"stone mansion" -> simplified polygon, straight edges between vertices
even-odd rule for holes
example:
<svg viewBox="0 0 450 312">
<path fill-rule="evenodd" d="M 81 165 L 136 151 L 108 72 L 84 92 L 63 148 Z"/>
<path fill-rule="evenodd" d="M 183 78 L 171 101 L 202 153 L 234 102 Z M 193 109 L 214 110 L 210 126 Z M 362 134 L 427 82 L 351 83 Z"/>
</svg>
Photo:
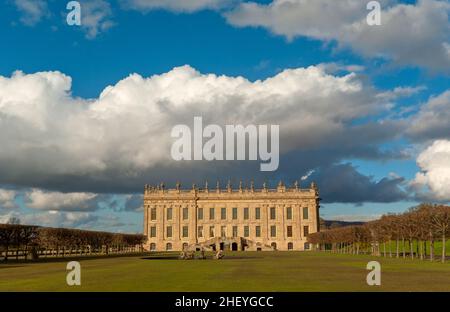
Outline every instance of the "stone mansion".
<svg viewBox="0 0 450 312">
<path fill-rule="evenodd" d="M 165 251 L 198 250 L 202 248 L 209 250 L 308 250 L 307 234 L 319 231 L 319 192 L 314 182 L 308 189 L 300 189 L 297 182 L 291 187 L 286 187 L 281 181 L 276 189 L 268 189 L 264 183 L 262 189 L 255 189 L 253 183 L 248 187 L 242 187 L 242 181 L 237 189 L 232 188 L 230 182 L 225 189 L 221 189 L 219 184 L 214 188 L 208 188 L 207 182 L 203 190 L 194 185 L 191 190 L 183 190 L 178 182 L 175 189 L 166 189 L 163 184 L 156 186 L 145 185 L 144 196 L 144 233 L 148 238 L 145 248 L 154 251 Z"/>
</svg>

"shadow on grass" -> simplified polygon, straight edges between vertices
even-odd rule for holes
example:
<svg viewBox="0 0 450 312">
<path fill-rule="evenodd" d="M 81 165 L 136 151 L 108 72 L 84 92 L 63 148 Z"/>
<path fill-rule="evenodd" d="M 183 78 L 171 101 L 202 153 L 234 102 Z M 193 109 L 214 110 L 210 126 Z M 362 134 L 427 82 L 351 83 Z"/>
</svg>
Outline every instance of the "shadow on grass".
<svg viewBox="0 0 450 312">
<path fill-rule="evenodd" d="M 32 260 L 18 259 L 18 260 L 11 258 L 7 260 L 9 261 L 0 260 L 0 268 L 5 267 L 11 268 L 13 266 L 9 264 L 18 264 L 25 263 L 23 264 L 36 263 L 54 263 L 72 261 L 83 261 L 92 260 L 113 258 L 134 257 L 150 255 L 150 252 L 145 252 L 141 253 L 120 254 L 100 255 L 96 255 L 74 256 L 47 258 L 40 258 L 36 260 Z"/>
<path fill-rule="evenodd" d="M 83 256 L 77 255 L 55 258 L 57 257 L 42 258 L 42 257 L 36 260 L 30 260 L 9 258 L 7 262 L 2 259 L 0 259 L 0 268 L 6 267 L 10 268 L 19 264 L 42 263 L 58 263 L 72 261 L 83 261 L 103 259 L 114 258 L 135 257 L 139 257 L 143 260 L 180 260 L 178 252 L 145 252 L 141 253 L 120 254 L 100 255 L 85 255 Z M 249 255 L 244 256 L 229 254 L 230 255 L 225 254 L 225 257 L 220 260 L 222 261 L 252 259 L 261 259 L 265 257 L 262 254 L 261 256 Z M 189 259 L 192 260 L 217 260 L 213 259 L 213 255 L 207 255 L 207 259 Z"/>
<path fill-rule="evenodd" d="M 16 268 L 23 267 L 25 266 L 19 265 L 9 265 L 1 266 L 0 264 L 0 271 L 1 269 L 12 268 Z"/>
<path fill-rule="evenodd" d="M 143 260 L 181 260 L 185 261 L 192 260 L 196 260 L 200 261 L 205 260 L 211 260 L 218 261 L 218 260 L 213 258 L 213 255 L 209 255 L 204 259 L 195 258 L 193 259 L 180 259 L 178 254 L 172 255 L 174 254 L 163 255 L 159 254 L 159 255 L 144 257 L 140 258 Z M 226 256 L 223 258 L 219 260 L 221 261 L 237 260 L 248 259 L 261 259 L 265 257 L 259 256 L 261 257 L 253 256 Z"/>
</svg>

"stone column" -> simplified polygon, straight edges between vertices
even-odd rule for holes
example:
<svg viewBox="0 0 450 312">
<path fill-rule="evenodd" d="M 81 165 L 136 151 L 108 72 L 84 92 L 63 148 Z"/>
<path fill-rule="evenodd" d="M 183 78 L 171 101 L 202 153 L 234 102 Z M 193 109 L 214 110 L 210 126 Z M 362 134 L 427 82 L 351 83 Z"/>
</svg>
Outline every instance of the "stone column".
<svg viewBox="0 0 450 312">
<path fill-rule="evenodd" d="M 161 247 L 160 250 L 165 250 L 165 236 L 164 215 L 164 206 L 162 205 L 155 205 L 156 211 L 157 217 L 156 215 L 157 223 L 157 236 L 158 242 Z"/>
<path fill-rule="evenodd" d="M 147 206 L 144 201 L 144 225 L 143 234 L 147 236 L 147 240 L 149 240 L 149 236 L 148 221 L 148 206 Z"/>
<path fill-rule="evenodd" d="M 280 206 L 282 211 L 281 213 L 281 217 L 282 235 L 282 239 L 285 240 L 286 240 L 286 225 L 285 220 L 286 214 L 285 209 L 286 211 L 286 206 L 285 204 L 281 204 Z"/>
<path fill-rule="evenodd" d="M 178 240 L 181 241 L 182 231 L 182 210 L 184 206 L 183 204 L 176 206 L 178 207 L 177 212 L 177 218 L 175 224 L 174 224 L 177 229 L 177 232 Z"/>
<path fill-rule="evenodd" d="M 189 206 L 189 242 L 190 244 L 197 243 L 197 235 L 196 231 L 197 225 L 197 207 L 196 200 L 194 199 Z"/>
<path fill-rule="evenodd" d="M 270 230 L 269 225 L 270 209 L 269 205 L 265 204 L 264 206 L 263 204 L 263 233 L 261 234 L 265 235 L 263 237 L 265 241 L 266 245 L 270 239 Z"/>
<path fill-rule="evenodd" d="M 301 223 L 301 216 L 302 210 L 301 205 L 298 205 L 298 204 L 293 207 L 293 213 L 295 213 L 294 220 L 293 232 L 293 236 L 295 240 L 299 240 L 301 239 L 300 235 Z"/>
</svg>

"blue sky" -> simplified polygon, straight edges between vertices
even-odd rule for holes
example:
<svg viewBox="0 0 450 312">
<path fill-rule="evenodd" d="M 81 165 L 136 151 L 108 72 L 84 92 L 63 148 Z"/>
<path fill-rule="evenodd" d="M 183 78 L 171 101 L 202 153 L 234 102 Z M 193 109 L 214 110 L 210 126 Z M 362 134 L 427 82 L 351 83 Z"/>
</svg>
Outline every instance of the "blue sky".
<svg viewBox="0 0 450 312">
<path fill-rule="evenodd" d="M 298 141 L 325 126 L 321 123 L 311 126 L 308 131 L 294 128 L 296 135 L 287 139 L 295 148 L 281 158 L 281 169 L 268 177 L 252 171 L 255 166 L 244 162 L 235 175 L 225 177 L 228 171 L 216 163 L 186 181 L 199 182 L 209 178 L 249 179 L 253 173 L 259 179 L 277 180 L 281 178 L 291 181 L 304 175 L 309 170 L 315 171 L 305 183 L 317 179 L 324 198 L 322 216 L 330 219 L 367 220 L 388 212 L 400 212 L 423 200 L 448 201 L 449 197 L 430 172 L 447 172 L 445 165 L 433 163 L 434 144 L 442 144 L 446 150 L 450 135 L 444 125 L 449 122 L 450 98 L 445 92 L 450 90 L 450 47 L 446 62 L 445 49 L 450 42 L 449 10 L 448 1 L 382 1 L 382 23 L 385 15 L 384 32 L 395 35 L 397 40 L 386 39 L 363 26 L 355 36 L 347 36 L 339 27 L 363 20 L 368 10 L 337 7 L 335 11 L 342 15 L 342 21 L 326 26 L 319 15 L 316 22 L 303 15 L 307 8 L 293 6 L 289 11 L 299 16 L 288 23 L 283 9 L 277 9 L 278 1 L 254 1 L 253 6 L 237 1 L 205 1 L 208 5 L 201 6 L 195 1 L 168 1 L 166 5 L 150 0 L 139 6 L 137 1 L 81 1 L 83 26 L 67 26 L 66 21 L 66 1 L 35 1 L 40 5 L 31 7 L 28 0 L 9 0 L 0 5 L 0 33 L 2 40 L 0 63 L 0 75 L 7 83 L 18 69 L 31 77 L 29 82 L 18 81 L 14 88 L 25 88 L 19 92 L 34 94 L 30 90 L 35 87 L 39 95 L 21 98 L 15 108 L 28 104 L 35 108 L 45 100 L 47 84 L 35 86 L 32 79 L 37 72 L 58 71 L 71 78 L 71 86 L 60 101 L 45 108 L 46 116 L 52 114 L 52 105 L 89 105 L 97 101 L 107 86 L 114 86 L 134 72 L 145 78 L 155 75 L 169 75 L 174 68 L 188 65 L 200 75 L 225 76 L 231 80 L 240 75 L 252 82 L 275 77 L 286 70 L 313 67 L 337 83 L 352 72 L 362 87 L 361 95 L 345 97 L 342 101 L 380 101 L 380 109 L 374 113 L 373 107 L 354 116 L 330 116 L 329 122 L 341 118 L 337 124 L 342 128 L 342 136 L 323 135 L 315 147 L 305 147 Z M 142 218 L 139 201 L 141 181 L 174 183 L 176 175 L 186 176 L 189 166 L 178 171 L 155 170 L 150 156 L 141 167 L 124 164 L 128 174 L 115 172 L 113 166 L 94 176 L 85 168 L 71 170 L 68 174 L 53 173 L 45 167 L 45 161 L 35 161 L 43 169 L 27 177 L 19 160 L 10 158 L 16 147 L 28 144 L 40 145 L 33 152 L 36 158 L 48 158 L 46 149 L 54 140 L 64 140 L 64 135 L 50 132 L 38 138 L 25 134 L 8 139 L 4 136 L 5 155 L 0 153 L 1 165 L 13 168 L 0 172 L 0 189 L 4 190 L 3 200 L 0 192 L 0 217 L 18 216 L 24 222 L 134 232 L 141 230 Z M 324 182 L 329 179 L 339 180 L 339 174 L 355 177 L 357 191 L 364 195 L 354 199 L 339 195 L 346 190 Z M 2 93 L 9 89 L 0 86 L 0 126 L 12 112 L 7 105 L 11 99 Z M 69 158 L 62 147 L 55 142 L 55 153 L 51 154 L 55 167 L 64 167 Z M 416 37 L 403 29 L 396 15 L 403 10 L 406 23 L 422 25 Z M 62 204 L 62 208 L 45 206 L 49 200 L 58 202 L 60 193 L 69 195 L 70 201 Z M 423 21 L 408 20 L 410 11 L 418 12 Z M 303 105 L 302 95 L 295 101 L 297 89 L 291 97 L 298 107 Z M 27 124 L 17 123 L 18 132 L 28 132 Z M 125 128 L 136 121 L 130 118 L 116 128 Z M 430 105 L 430 99 L 440 96 L 440 105 Z M 423 172 L 426 180 L 415 181 L 417 172 Z M 337 188 L 328 197 L 324 185 Z M 418 166 L 417 159 L 422 153 L 427 161 Z M 72 127 L 73 132 L 91 129 L 79 124 L 80 128 Z M 99 17 L 86 25 L 83 20 L 93 16 Z M 365 32 L 373 37 L 372 41 L 361 39 Z M 172 75 L 188 75 L 185 68 Z M 161 123 L 150 115 L 149 124 Z M 403 45 L 410 45 L 411 52 L 404 52 Z M 418 184 L 423 190 L 419 192 L 411 186 Z M 442 19 L 430 20 L 434 13 Z M 393 183 L 378 183 L 385 178 Z M 301 124 L 304 114 L 296 116 Z M 110 164 L 121 163 L 119 157 Z M 259 8 L 267 15 L 258 15 Z M 447 181 L 445 175 L 437 181 Z M 336 176 L 325 176 L 325 171 Z M 83 141 L 78 149 L 85 148 Z M 60 104 L 68 99 L 72 102 Z"/>
</svg>

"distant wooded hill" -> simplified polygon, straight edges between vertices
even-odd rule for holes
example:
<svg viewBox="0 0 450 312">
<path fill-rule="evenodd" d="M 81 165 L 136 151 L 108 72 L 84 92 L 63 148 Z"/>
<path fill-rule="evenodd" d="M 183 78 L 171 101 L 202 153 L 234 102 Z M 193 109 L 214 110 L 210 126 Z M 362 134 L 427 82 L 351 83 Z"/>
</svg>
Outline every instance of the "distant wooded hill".
<svg viewBox="0 0 450 312">
<path fill-rule="evenodd" d="M 366 222 L 358 221 L 344 221 L 332 220 L 328 220 L 320 219 L 320 229 L 322 230 L 327 229 L 331 229 L 335 228 L 349 226 L 362 225 Z"/>
</svg>

